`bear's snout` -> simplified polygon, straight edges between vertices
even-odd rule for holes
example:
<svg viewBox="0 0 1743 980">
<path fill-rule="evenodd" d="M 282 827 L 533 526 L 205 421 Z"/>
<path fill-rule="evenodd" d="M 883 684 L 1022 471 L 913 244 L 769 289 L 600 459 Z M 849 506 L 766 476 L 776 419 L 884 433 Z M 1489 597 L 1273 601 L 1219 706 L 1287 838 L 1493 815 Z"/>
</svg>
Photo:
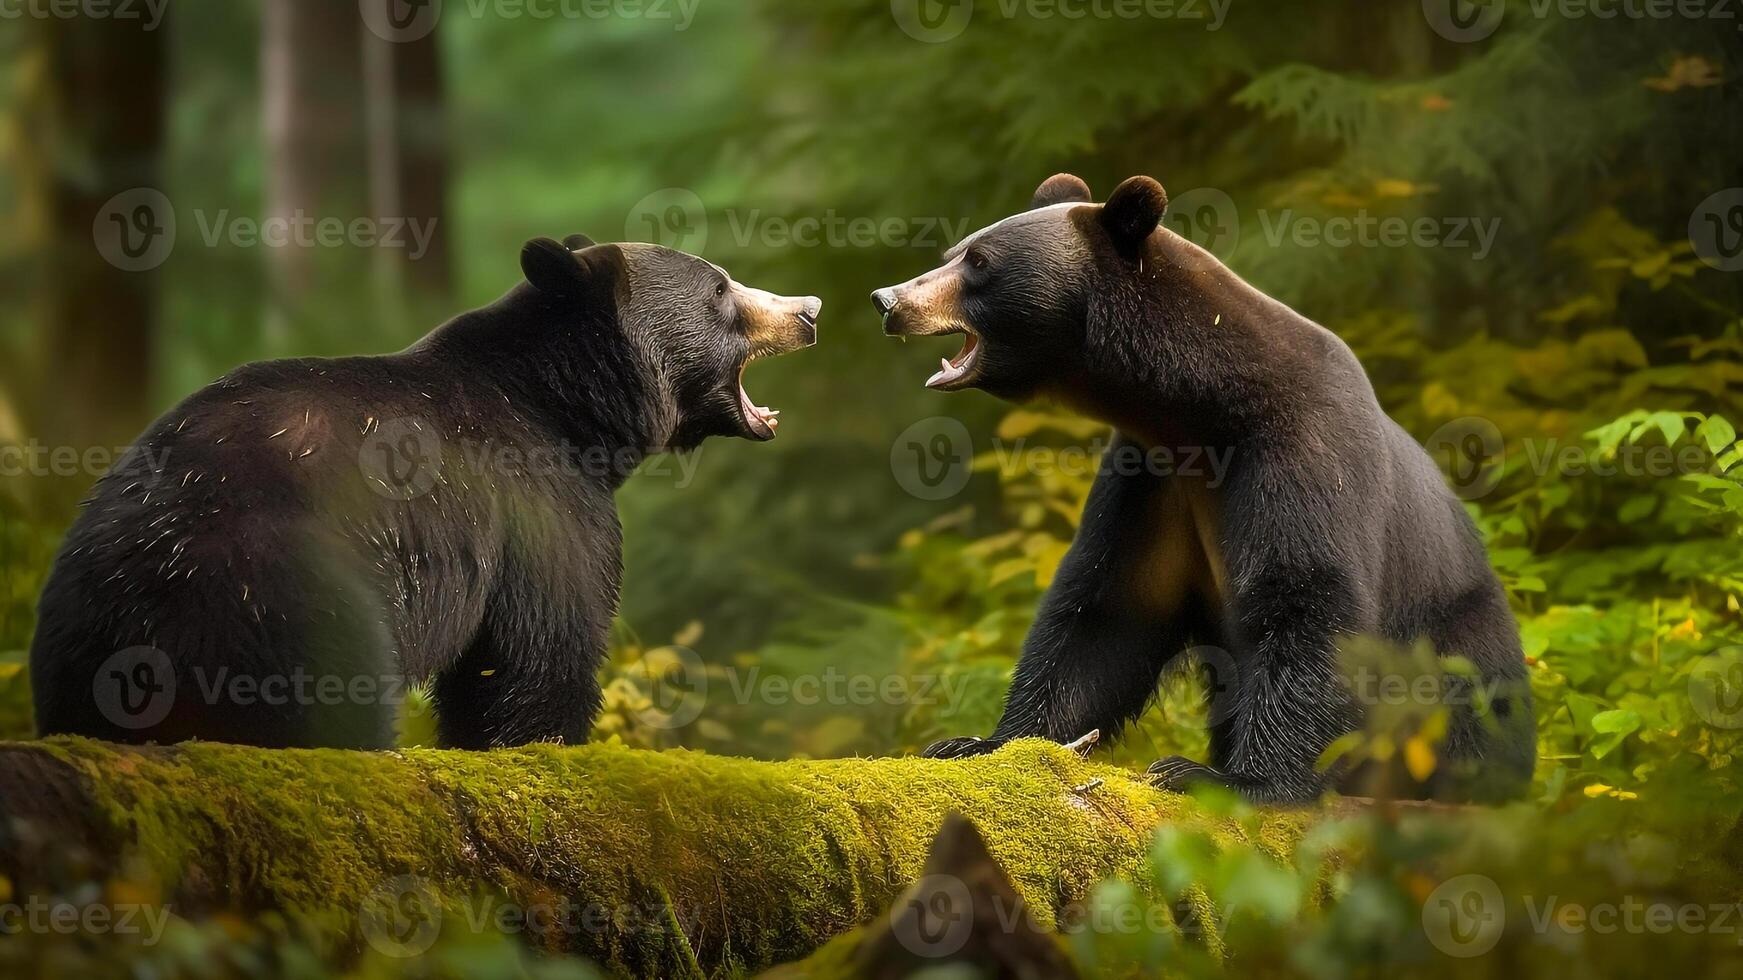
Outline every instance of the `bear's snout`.
<svg viewBox="0 0 1743 980">
<path fill-rule="evenodd" d="M 880 316 L 887 317 L 897 304 L 897 297 L 894 287 L 886 287 L 871 292 L 871 299 Z"/>
<path fill-rule="evenodd" d="M 821 298 L 813 296 L 801 298 L 799 311 L 794 315 L 804 329 L 804 346 L 810 346 L 816 344 L 818 320 L 822 304 Z"/>
</svg>

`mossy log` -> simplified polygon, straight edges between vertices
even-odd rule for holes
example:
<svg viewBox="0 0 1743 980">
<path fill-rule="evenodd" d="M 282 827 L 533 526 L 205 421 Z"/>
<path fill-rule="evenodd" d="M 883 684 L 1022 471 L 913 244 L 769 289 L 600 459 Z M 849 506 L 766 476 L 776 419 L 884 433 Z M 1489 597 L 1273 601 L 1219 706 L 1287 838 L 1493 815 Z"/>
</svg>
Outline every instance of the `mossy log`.
<svg viewBox="0 0 1743 980">
<path fill-rule="evenodd" d="M 524 931 L 537 945 L 584 954 L 620 974 L 678 976 L 749 972 L 804 956 L 837 934 L 882 915 L 923 868 L 930 842 L 950 812 L 966 815 L 1043 926 L 1102 879 L 1139 871 L 1154 828 L 1173 821 L 1288 855 L 1312 815 L 1297 811 L 1237 823 L 1051 743 L 1024 740 L 986 757 L 949 763 L 911 758 L 759 762 L 688 751 L 648 752 L 609 745 L 537 746 L 491 752 L 268 750 L 212 744 L 127 748 L 76 738 L 0 744 L 0 869 L 19 890 L 53 888 L 68 875 L 67 860 L 85 856 L 77 875 L 135 875 L 151 882 L 179 915 L 271 908 L 338 922 L 352 943 L 369 934 L 371 907 L 401 908 L 408 887 L 436 908 L 439 928 L 482 928 L 480 902 L 488 895 L 528 911 Z M 386 936 L 411 952 L 421 937 Z"/>
</svg>

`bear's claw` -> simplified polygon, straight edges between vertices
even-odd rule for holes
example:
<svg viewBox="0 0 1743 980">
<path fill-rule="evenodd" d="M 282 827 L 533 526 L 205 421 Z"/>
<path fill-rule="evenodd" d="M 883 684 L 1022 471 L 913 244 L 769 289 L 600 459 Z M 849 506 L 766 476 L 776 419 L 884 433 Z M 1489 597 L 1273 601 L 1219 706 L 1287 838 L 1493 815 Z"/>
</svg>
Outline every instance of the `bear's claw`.
<svg viewBox="0 0 1743 980">
<path fill-rule="evenodd" d="M 1226 785 L 1223 777 L 1213 768 L 1179 756 L 1171 756 L 1152 763 L 1146 771 L 1145 779 L 1159 788 L 1173 792 L 1184 793 L 1199 785 Z"/>
<path fill-rule="evenodd" d="M 990 753 L 1003 746 L 1006 740 L 1002 739 L 990 739 L 973 736 L 963 736 L 936 741 L 927 746 L 922 753 L 922 757 L 937 759 L 960 759 Z"/>
<path fill-rule="evenodd" d="M 1101 731 L 1095 728 L 1074 741 L 1066 743 L 1065 747 L 1077 753 L 1080 757 L 1087 758 L 1100 739 Z"/>
</svg>

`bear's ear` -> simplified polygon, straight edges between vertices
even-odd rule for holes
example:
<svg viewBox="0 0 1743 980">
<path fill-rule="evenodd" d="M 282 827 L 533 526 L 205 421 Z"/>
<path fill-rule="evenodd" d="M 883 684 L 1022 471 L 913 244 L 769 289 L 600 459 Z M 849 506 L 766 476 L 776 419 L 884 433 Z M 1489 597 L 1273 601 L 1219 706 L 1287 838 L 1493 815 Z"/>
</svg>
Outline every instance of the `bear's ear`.
<svg viewBox="0 0 1743 980">
<path fill-rule="evenodd" d="M 568 295 L 579 291 L 585 283 L 585 276 L 582 264 L 570 249 L 552 239 L 540 237 L 530 240 L 523 247 L 521 254 L 521 266 L 526 279 L 540 291 L 558 295 Z"/>
<path fill-rule="evenodd" d="M 1137 254 L 1139 247 L 1154 231 L 1165 213 L 1167 205 L 1167 196 L 1162 186 L 1152 178 L 1145 176 L 1134 176 L 1121 183 L 1101 208 L 1100 219 L 1102 225 L 1112 239 L 1116 249 L 1129 258 Z"/>
<path fill-rule="evenodd" d="M 568 236 L 563 240 L 563 245 L 572 251 L 577 251 L 591 247 L 597 243 L 584 234 L 575 233 Z"/>
<path fill-rule="evenodd" d="M 1038 187 L 1032 199 L 1031 210 L 1063 203 L 1089 203 L 1092 199 L 1092 194 L 1087 184 L 1075 175 L 1060 173 L 1049 178 Z"/>
</svg>

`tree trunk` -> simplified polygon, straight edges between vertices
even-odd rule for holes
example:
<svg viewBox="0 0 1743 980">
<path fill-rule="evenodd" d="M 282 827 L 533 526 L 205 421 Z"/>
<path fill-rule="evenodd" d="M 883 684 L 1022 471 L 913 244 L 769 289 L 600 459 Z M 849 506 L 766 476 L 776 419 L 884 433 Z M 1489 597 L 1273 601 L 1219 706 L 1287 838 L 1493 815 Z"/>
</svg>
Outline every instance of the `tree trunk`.
<svg viewBox="0 0 1743 980">
<path fill-rule="evenodd" d="M 44 313 L 48 347 L 45 373 L 58 393 L 42 422 L 56 443 L 79 448 L 120 446 L 137 432 L 149 415 L 159 267 L 173 247 L 173 210 L 162 193 L 166 58 L 165 25 L 148 30 L 144 21 L 114 17 L 68 17 L 48 21 L 52 158 L 57 162 L 47 187 L 52 241 Z"/>
<path fill-rule="evenodd" d="M 0 745 L 0 869 L 22 894 L 49 894 L 78 879 L 126 868 L 184 916 L 262 907 L 336 916 L 347 933 L 388 954 L 419 952 L 449 930 L 482 929 L 503 901 L 527 910 L 529 938 L 541 946 L 583 953 L 618 973 L 671 976 L 753 971 L 803 956 L 854 925 L 877 920 L 923 868 L 930 840 L 953 811 L 970 819 L 1041 927 L 1109 875 L 1140 877 L 1152 833 L 1163 822 L 1207 830 L 1224 841 L 1254 839 L 1280 857 L 1292 850 L 1313 812 L 1272 813 L 1246 822 L 1206 814 L 1187 798 L 1159 792 L 1052 743 L 1024 740 L 989 756 L 949 763 L 912 758 L 764 763 L 687 751 L 650 752 L 600 744 L 568 748 L 545 745 L 489 752 L 273 750 L 205 744 L 131 750 L 78 738 Z"/>
<path fill-rule="evenodd" d="M 444 304 L 452 297 L 453 271 L 447 198 L 450 173 L 446 89 L 438 26 L 422 37 L 397 44 L 394 53 L 398 179 L 402 215 L 432 229 L 428 246 L 421 254 L 405 251 L 414 296 L 425 301 Z"/>
<path fill-rule="evenodd" d="M 330 217 L 350 222 L 369 214 L 368 161 L 365 137 L 362 58 L 363 24 L 357 4 L 348 0 L 264 0 L 261 21 L 261 64 L 266 173 L 266 213 L 269 220 L 312 222 Z M 288 347 L 292 327 L 325 309 L 355 308 L 368 297 L 368 267 L 349 244 L 336 249 L 304 243 L 266 249 L 271 293 L 267 342 L 281 354 Z"/>
</svg>

